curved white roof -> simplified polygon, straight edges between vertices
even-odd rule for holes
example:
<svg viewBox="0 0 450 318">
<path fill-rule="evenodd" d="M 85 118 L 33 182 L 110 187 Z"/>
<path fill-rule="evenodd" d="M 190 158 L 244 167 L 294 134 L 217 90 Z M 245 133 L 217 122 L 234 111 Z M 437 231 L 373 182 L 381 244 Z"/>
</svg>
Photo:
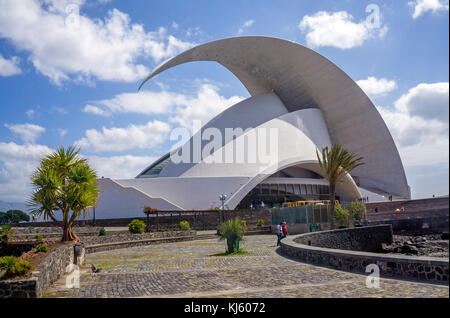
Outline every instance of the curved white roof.
<svg viewBox="0 0 450 318">
<path fill-rule="evenodd" d="M 143 82 L 140 87 L 147 81 L 163 71 L 180 64 L 196 61 L 216 61 L 234 73 L 253 96 L 272 92 L 278 96 L 286 108 L 290 112 L 311 108 L 319 109 L 325 121 L 332 144 L 340 144 L 349 151 L 363 156 L 366 164 L 354 170 L 351 175 L 357 176 L 361 187 L 409 198 L 410 193 L 400 156 L 393 140 L 382 118 L 368 97 L 356 83 L 342 70 L 323 56 L 294 42 L 275 38 L 255 36 L 222 39 L 200 45 L 166 61 L 154 69 Z"/>
</svg>

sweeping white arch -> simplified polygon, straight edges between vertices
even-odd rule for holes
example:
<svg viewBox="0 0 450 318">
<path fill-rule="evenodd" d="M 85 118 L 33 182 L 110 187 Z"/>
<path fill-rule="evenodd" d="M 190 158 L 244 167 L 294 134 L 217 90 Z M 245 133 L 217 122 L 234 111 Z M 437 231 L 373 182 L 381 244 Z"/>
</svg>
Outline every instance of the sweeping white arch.
<svg viewBox="0 0 450 318">
<path fill-rule="evenodd" d="M 327 127 L 332 144 L 340 144 L 349 151 L 364 157 L 366 164 L 355 169 L 352 173 L 359 181 L 359 186 L 377 192 L 387 193 L 410 199 L 410 191 L 398 151 L 389 131 L 377 110 L 364 92 L 349 76 L 333 63 L 318 53 L 294 42 L 275 38 L 258 36 L 248 36 L 223 39 L 200 45 L 184 52 L 164 62 L 154 69 L 141 84 L 139 88 L 147 81 L 163 71 L 180 64 L 196 61 L 212 61 L 220 63 L 234 74 L 243 84 L 252 96 L 270 93 L 276 94 L 289 112 L 311 108 L 320 109 Z"/>
</svg>

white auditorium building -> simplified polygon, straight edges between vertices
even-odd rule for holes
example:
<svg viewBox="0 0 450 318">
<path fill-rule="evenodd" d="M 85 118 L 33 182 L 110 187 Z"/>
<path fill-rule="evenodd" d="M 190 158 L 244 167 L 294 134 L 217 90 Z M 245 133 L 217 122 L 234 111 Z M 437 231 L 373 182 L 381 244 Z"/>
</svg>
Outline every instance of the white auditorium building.
<svg viewBox="0 0 450 318">
<path fill-rule="evenodd" d="M 149 206 L 163 211 L 204 210 L 221 206 L 220 195 L 226 194 L 225 206 L 229 209 L 256 207 L 263 201 L 266 207 L 288 201 L 328 199 L 328 183 L 319 168 L 316 151 L 337 144 L 349 151 L 363 157 L 365 164 L 352 171 L 338 184 L 337 195 L 341 201 L 350 201 L 366 196 L 372 199 L 381 199 L 389 194 L 399 198 L 410 198 L 410 191 L 399 154 L 391 135 L 378 111 L 366 94 L 345 72 L 317 52 L 291 41 L 261 36 L 247 36 L 218 40 L 194 47 L 166 61 L 154 69 L 140 86 L 165 70 L 187 62 L 210 61 L 219 63 L 235 75 L 249 91 L 251 97 L 230 107 L 208 122 L 183 145 L 166 154 L 146 168 L 133 179 L 115 180 L 106 177 L 99 179 L 100 196 L 97 202 L 96 218 L 113 218 L 142 216 L 143 206 Z M 215 137 L 214 146 L 210 141 Z"/>
</svg>

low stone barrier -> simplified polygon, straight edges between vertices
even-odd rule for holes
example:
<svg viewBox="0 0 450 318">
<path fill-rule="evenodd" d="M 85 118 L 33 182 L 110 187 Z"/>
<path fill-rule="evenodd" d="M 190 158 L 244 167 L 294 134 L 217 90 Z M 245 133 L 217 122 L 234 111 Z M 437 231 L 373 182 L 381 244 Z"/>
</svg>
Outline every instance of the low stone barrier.
<svg viewBox="0 0 450 318">
<path fill-rule="evenodd" d="M 323 243 L 327 241 L 330 242 L 330 237 L 342 230 L 334 230 L 330 231 L 308 233 L 284 238 L 281 242 L 281 253 L 305 262 L 325 266 L 329 266 L 337 269 L 361 272 L 365 272 L 368 265 L 375 264 L 379 266 L 381 276 L 384 276 L 409 279 L 415 279 L 433 282 L 448 282 L 449 278 L 449 263 L 448 259 L 429 257 L 418 257 L 398 255 L 391 255 L 362 251 L 337 249 L 335 244 L 334 248 L 314 246 L 313 241 Z M 364 230 L 373 233 L 374 228 L 380 228 L 381 226 L 369 227 L 350 229 L 348 231 L 362 229 L 361 236 L 365 236 Z M 323 235 L 329 239 L 320 240 L 317 236 Z M 310 240 L 312 245 L 307 245 Z"/>
<path fill-rule="evenodd" d="M 11 297 L 18 298 L 33 298 L 40 297 L 45 289 L 46 289 L 64 273 L 68 265 L 74 263 L 74 243 L 59 247 L 47 255 L 32 273 L 31 278 L 20 280 L 8 280 L 0 281 L 0 298 L 7 298 Z M 78 261 L 82 263 L 83 259 Z"/>
<path fill-rule="evenodd" d="M 114 242 L 99 244 L 89 245 L 85 247 L 86 254 L 125 248 L 147 245 L 165 243 L 173 242 L 194 240 L 196 236 L 179 236 L 175 237 L 163 237 L 147 239 L 135 240 L 118 242 Z"/>
<path fill-rule="evenodd" d="M 295 242 L 306 245 L 336 249 L 350 250 L 372 252 L 380 251 L 382 247 L 382 243 L 392 244 L 392 229 L 390 225 L 376 225 L 378 226 L 361 227 L 353 228 L 339 229 L 328 231 L 313 232 L 306 235 L 301 235 L 296 238 Z"/>
<path fill-rule="evenodd" d="M 177 231 L 155 232 L 151 232 L 139 234 L 135 234 L 128 232 L 115 233 L 114 235 L 107 233 L 107 236 L 92 236 L 80 237 L 80 239 L 85 245 L 89 245 L 106 244 L 116 242 L 122 242 L 155 239 L 159 238 L 180 237 L 192 237 L 195 239 L 196 235 L 196 231 L 191 230 L 189 231 Z"/>
</svg>

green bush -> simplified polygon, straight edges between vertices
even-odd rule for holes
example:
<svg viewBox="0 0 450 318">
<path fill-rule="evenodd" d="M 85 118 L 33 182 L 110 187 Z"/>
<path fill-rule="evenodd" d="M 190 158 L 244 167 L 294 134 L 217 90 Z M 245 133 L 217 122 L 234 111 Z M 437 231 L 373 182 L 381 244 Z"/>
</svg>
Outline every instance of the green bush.
<svg viewBox="0 0 450 318">
<path fill-rule="evenodd" d="M 136 220 L 132 220 L 128 225 L 129 231 L 132 233 L 136 233 L 140 234 L 145 232 L 146 226 L 144 222 L 140 220 L 134 219 Z"/>
<path fill-rule="evenodd" d="M 0 269 L 5 270 L 6 270 L 5 277 L 9 277 L 20 276 L 25 274 L 30 270 L 34 269 L 34 266 L 30 263 L 22 259 L 12 256 L 6 256 L 4 257 L 0 257 Z"/>
<path fill-rule="evenodd" d="M 335 207 L 335 222 L 337 227 L 347 227 L 348 225 L 349 216 L 349 212 L 345 209 L 339 204 L 336 204 Z"/>
<path fill-rule="evenodd" d="M 10 240 L 14 233 L 11 226 L 9 225 L 4 225 L 0 227 L 0 246 L 5 246 Z"/>
<path fill-rule="evenodd" d="M 244 229 L 240 218 L 236 216 L 236 218 L 232 220 L 228 220 L 220 224 L 219 227 L 220 240 L 227 240 L 227 253 L 233 253 L 239 251 L 239 242 L 243 237 L 244 233 Z"/>
<path fill-rule="evenodd" d="M 364 219 L 366 211 L 366 208 L 364 203 L 360 201 L 352 201 L 348 206 L 348 208 L 351 218 L 356 221 L 360 222 Z"/>
<path fill-rule="evenodd" d="M 102 227 L 99 231 L 99 236 L 106 236 L 106 231 L 104 227 Z"/>
<path fill-rule="evenodd" d="M 38 242 L 42 242 L 43 240 L 43 236 L 41 234 L 37 234 L 34 236 L 35 240 L 37 240 Z"/>
<path fill-rule="evenodd" d="M 265 219 L 259 219 L 256 224 L 257 227 L 263 227 L 265 223 L 264 220 Z"/>
<path fill-rule="evenodd" d="M 38 244 L 33 247 L 35 248 L 37 252 L 43 252 L 45 253 L 49 251 L 49 249 L 47 245 L 40 243 L 42 244 Z"/>
<path fill-rule="evenodd" d="M 184 230 L 191 230 L 189 222 L 185 220 L 184 220 L 179 223 L 181 224 L 179 224 L 181 229 Z"/>
</svg>

